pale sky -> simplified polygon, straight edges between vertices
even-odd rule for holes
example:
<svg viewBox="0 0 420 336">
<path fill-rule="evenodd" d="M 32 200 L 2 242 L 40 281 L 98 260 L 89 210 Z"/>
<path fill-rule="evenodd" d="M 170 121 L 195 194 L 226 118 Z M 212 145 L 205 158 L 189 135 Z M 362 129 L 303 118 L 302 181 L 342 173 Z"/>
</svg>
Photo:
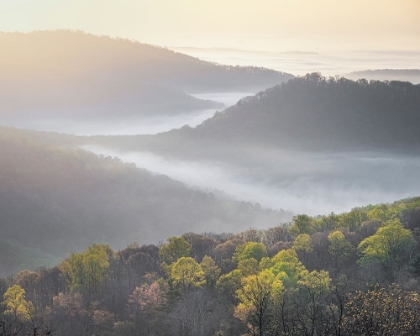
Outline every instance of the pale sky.
<svg viewBox="0 0 420 336">
<path fill-rule="evenodd" d="M 213 0 L 24 0 L 0 0 L 0 31 L 15 31 L 26 32 L 34 30 L 61 29 L 75 29 L 100 35 L 118 36 L 154 44 L 172 46 L 223 47 L 231 45 L 234 40 L 235 47 L 260 48 L 268 47 L 270 42 L 276 38 L 291 42 L 283 47 L 286 49 L 302 47 L 298 44 L 308 44 L 307 50 L 313 45 L 336 46 L 348 46 L 352 48 L 373 48 L 415 50 L 420 49 L 420 0 Z"/>
</svg>

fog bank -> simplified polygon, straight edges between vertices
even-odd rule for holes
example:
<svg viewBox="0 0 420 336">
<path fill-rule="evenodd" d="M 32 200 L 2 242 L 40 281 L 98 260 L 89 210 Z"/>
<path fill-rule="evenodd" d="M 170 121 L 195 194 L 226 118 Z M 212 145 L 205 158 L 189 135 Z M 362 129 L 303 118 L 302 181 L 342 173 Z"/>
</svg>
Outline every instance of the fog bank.
<svg viewBox="0 0 420 336">
<path fill-rule="evenodd" d="M 236 166 L 232 163 L 208 162 L 187 162 L 167 158 L 146 152 L 137 152 L 125 153 L 87 145 L 85 149 L 108 156 L 116 156 L 127 162 L 133 162 L 138 166 L 183 182 L 187 185 L 209 190 L 222 190 L 236 199 L 260 203 L 264 207 L 289 210 L 295 213 L 305 213 L 310 215 L 327 214 L 332 211 L 338 213 L 349 210 L 354 207 L 376 203 L 391 202 L 399 199 L 418 195 L 420 191 L 420 159 L 399 157 L 385 155 L 361 153 L 349 155 L 333 154 L 316 154 L 291 152 L 263 153 L 254 156 L 249 153 L 256 160 L 253 164 L 251 159 Z"/>
</svg>

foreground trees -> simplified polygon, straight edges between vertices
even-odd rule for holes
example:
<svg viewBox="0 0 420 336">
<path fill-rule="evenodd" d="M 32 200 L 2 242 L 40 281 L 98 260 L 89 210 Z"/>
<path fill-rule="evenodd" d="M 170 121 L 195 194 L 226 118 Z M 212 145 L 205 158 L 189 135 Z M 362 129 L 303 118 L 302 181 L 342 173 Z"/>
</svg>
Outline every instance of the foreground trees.
<svg viewBox="0 0 420 336">
<path fill-rule="evenodd" d="M 409 227 L 417 228 L 415 212 L 419 206 L 420 198 L 387 205 L 361 208 L 346 214 L 315 218 L 304 216 L 295 219 L 307 233 L 296 232 L 288 226 L 277 227 L 266 231 L 253 229 L 237 234 L 186 234 L 182 237 L 172 237 L 162 246 L 130 244 L 126 249 L 115 252 L 107 245 L 94 245 L 82 253 L 73 253 L 55 268 L 20 272 L 15 278 L 0 279 L 0 336 L 94 336 L 198 336 L 294 336 L 419 335 L 420 301 L 418 230 L 410 231 Z"/>
</svg>

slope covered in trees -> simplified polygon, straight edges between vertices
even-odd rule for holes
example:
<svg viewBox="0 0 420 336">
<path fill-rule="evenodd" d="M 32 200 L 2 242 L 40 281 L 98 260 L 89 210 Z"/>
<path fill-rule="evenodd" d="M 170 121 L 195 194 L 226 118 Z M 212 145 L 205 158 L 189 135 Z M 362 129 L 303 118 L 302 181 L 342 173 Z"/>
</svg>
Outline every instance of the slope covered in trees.
<svg viewBox="0 0 420 336">
<path fill-rule="evenodd" d="M 71 254 L 56 267 L 35 272 L 23 271 L 12 278 L 0 279 L 0 294 L 3 298 L 0 311 L 0 324 L 5 335 L 23 335 L 34 330 L 39 334 L 58 335 L 162 335 L 205 336 L 222 335 L 239 336 L 310 335 L 341 336 L 362 335 L 415 335 L 419 334 L 420 290 L 419 280 L 420 270 L 419 230 L 420 226 L 420 198 L 411 198 L 388 204 L 371 205 L 340 214 L 312 217 L 302 214 L 295 216 L 290 224 L 263 230 L 252 229 L 236 234 L 201 234 L 188 233 L 170 238 L 159 246 L 131 244 L 122 250 L 114 251 L 107 245 L 92 245 L 85 252 Z"/>
<path fill-rule="evenodd" d="M 278 149 L 287 150 L 336 152 L 351 151 L 383 151 L 403 153 L 419 153 L 420 143 L 420 135 L 418 131 L 420 124 L 420 86 L 405 82 L 353 81 L 343 78 L 326 78 L 314 73 L 287 82 L 241 100 L 235 105 L 221 112 L 194 128 L 187 127 L 152 136 L 93 137 L 88 141 L 125 150 L 148 150 L 175 155 L 204 157 L 214 155 L 222 157 L 223 153 L 242 148 Z"/>
<path fill-rule="evenodd" d="M 222 108 L 214 102 L 196 99 L 185 93 L 234 91 L 247 92 L 269 87 L 287 80 L 294 76 L 266 69 L 249 67 L 227 67 L 206 62 L 162 48 L 122 39 L 115 39 L 68 31 L 39 31 L 25 34 L 0 32 L 0 48 L 2 52 L 0 56 L 0 116 L 14 118 L 19 116 L 31 117 L 68 118 L 109 117 L 158 114 L 173 114 L 208 108 Z"/>
<path fill-rule="evenodd" d="M 2 240 L 11 240 L 24 246 L 57 256 L 63 256 L 70 252 L 84 249 L 93 242 L 109 243 L 114 247 L 119 248 L 134 240 L 141 242 L 156 242 L 170 235 L 179 234 L 192 228 L 201 232 L 210 227 L 214 230 L 223 231 L 237 231 L 261 222 L 271 225 L 289 219 L 285 212 L 262 209 L 259 205 L 216 198 L 214 194 L 192 189 L 163 175 L 155 175 L 145 170 L 139 169 L 132 164 L 123 164 L 120 160 L 109 157 L 99 157 L 84 150 L 62 149 L 40 144 L 26 133 L 11 129 L 3 129 L 0 133 L 0 228 Z M 13 265 L 7 268 L 13 269 Z"/>
</svg>

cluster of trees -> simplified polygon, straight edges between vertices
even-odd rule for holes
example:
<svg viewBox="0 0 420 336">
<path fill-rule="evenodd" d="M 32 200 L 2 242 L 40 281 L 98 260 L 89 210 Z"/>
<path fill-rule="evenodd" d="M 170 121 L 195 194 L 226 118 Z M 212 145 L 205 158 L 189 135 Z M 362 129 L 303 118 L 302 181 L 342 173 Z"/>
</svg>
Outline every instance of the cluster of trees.
<svg viewBox="0 0 420 336">
<path fill-rule="evenodd" d="M 268 227 L 287 219 L 285 212 L 262 209 L 259 205 L 219 199 L 213 194 L 192 189 L 163 175 L 158 176 L 110 157 L 99 157 L 84 150 L 60 149 L 37 143 L 35 138 L 17 130 L 2 128 L 0 134 L 0 229 L 1 233 L 0 248 L 0 276 L 5 276 L 30 266 L 19 257 L 12 257 L 18 249 L 24 255 L 29 253 L 17 247 L 22 246 L 58 257 L 64 257 L 72 251 L 81 251 L 87 248 L 92 241 L 109 243 L 115 248 L 121 248 L 134 239 L 140 243 L 155 242 L 164 239 L 169 235 L 178 235 L 193 227 L 200 231 L 205 231 L 209 226 L 217 230 L 242 230 L 264 222 Z M 39 255 L 44 261 L 46 256 Z"/>
<path fill-rule="evenodd" d="M 20 272 L 14 277 L 0 280 L 1 309 L 0 328 L 2 335 L 180 335 L 186 336 L 247 335 L 271 336 L 278 335 L 414 335 L 420 332 L 420 299 L 418 278 L 420 274 L 420 249 L 418 244 L 420 225 L 420 197 L 392 203 L 354 209 L 350 212 L 314 218 L 304 215 L 296 215 L 290 225 L 278 226 L 265 230 L 250 229 L 238 234 L 203 234 L 187 233 L 181 236 L 170 237 L 164 244 L 140 246 L 134 243 L 119 251 L 114 251 L 107 245 L 97 244 L 80 253 L 73 253 L 54 268 Z"/>
</svg>

